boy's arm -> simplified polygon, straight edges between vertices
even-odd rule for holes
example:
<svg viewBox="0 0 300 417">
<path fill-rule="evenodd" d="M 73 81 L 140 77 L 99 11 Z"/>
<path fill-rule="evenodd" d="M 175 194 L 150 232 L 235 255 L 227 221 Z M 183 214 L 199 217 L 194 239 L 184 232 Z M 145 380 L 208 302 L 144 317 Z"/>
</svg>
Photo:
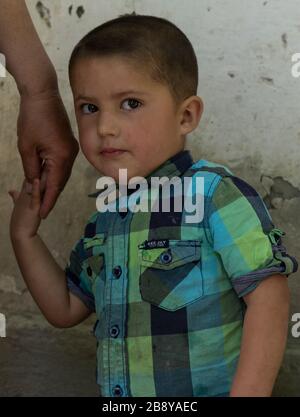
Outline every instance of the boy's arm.
<svg viewBox="0 0 300 417">
<path fill-rule="evenodd" d="M 25 281 L 35 301 L 48 321 L 56 327 L 71 327 L 81 322 L 91 314 L 91 310 L 86 307 L 81 300 L 69 292 L 64 271 L 56 262 L 37 232 L 40 222 L 38 215 L 40 207 L 40 193 L 39 188 L 40 182 L 36 180 L 33 187 L 32 195 L 26 194 L 25 187 L 25 181 L 20 194 L 14 191 L 10 192 L 15 204 L 10 226 L 11 238 L 13 246 L 19 266 Z"/>
<path fill-rule="evenodd" d="M 271 396 L 274 383 L 281 364 L 285 348 L 287 336 L 289 309 L 289 291 L 286 277 L 281 275 L 273 275 L 260 283 L 258 287 L 244 297 L 247 307 L 244 324 L 241 351 L 237 371 L 231 389 L 230 396 L 234 397 L 247 396 Z"/>
<path fill-rule="evenodd" d="M 71 327 L 81 322 L 89 316 L 91 312 L 80 300 L 79 298 L 70 293 L 67 287 L 67 283 L 65 273 L 55 261 L 51 254 L 39 235 L 28 238 L 12 239 L 14 249 L 18 263 L 24 279 L 33 298 L 48 321 L 55 327 Z"/>
</svg>

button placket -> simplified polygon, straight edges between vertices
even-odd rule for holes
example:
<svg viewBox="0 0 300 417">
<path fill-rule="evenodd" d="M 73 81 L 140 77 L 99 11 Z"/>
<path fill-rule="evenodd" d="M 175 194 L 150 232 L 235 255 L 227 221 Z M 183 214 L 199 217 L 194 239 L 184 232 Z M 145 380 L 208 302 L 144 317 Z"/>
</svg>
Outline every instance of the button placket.
<svg viewBox="0 0 300 417">
<path fill-rule="evenodd" d="M 119 279 L 122 274 L 122 270 L 121 266 L 117 265 L 119 266 L 115 266 L 112 271 L 113 275 L 115 279 Z"/>
<path fill-rule="evenodd" d="M 119 327 L 116 325 L 112 326 L 110 329 L 110 333 L 111 337 L 116 338 L 117 338 L 120 332 Z"/>
<path fill-rule="evenodd" d="M 117 385 L 113 388 L 112 392 L 113 390 L 113 396 L 117 397 L 121 397 L 123 395 L 123 391 L 121 387 L 119 386 L 121 385 Z"/>
<path fill-rule="evenodd" d="M 125 345 L 123 330 L 125 323 L 126 316 L 124 308 L 120 310 L 122 304 L 126 305 L 127 284 L 126 275 L 126 257 L 128 253 L 128 234 L 130 226 L 131 212 L 124 220 L 119 217 L 114 217 L 111 222 L 108 232 L 107 247 L 107 267 L 110 271 L 110 279 L 106 281 L 106 286 L 105 297 L 107 305 L 111 305 L 111 308 L 107 310 L 106 324 L 108 325 L 107 330 L 107 344 L 103 345 L 104 358 L 107 358 L 105 365 L 106 377 L 106 395 L 112 395 L 118 397 L 127 395 L 127 390 L 126 386 L 127 382 L 126 365 L 124 353 Z"/>
</svg>

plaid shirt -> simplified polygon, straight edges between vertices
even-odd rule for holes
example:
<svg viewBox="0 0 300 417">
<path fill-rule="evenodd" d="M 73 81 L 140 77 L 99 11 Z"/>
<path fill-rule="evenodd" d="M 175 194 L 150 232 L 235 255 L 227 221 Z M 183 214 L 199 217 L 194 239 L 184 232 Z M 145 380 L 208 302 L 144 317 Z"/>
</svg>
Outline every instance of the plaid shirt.
<svg viewBox="0 0 300 417">
<path fill-rule="evenodd" d="M 197 223 L 185 223 L 184 212 L 172 211 L 168 213 L 150 212 L 104 213 L 95 212 L 88 222 L 83 236 L 73 248 L 66 272 L 69 290 L 81 299 L 97 316 L 94 332 L 97 340 L 97 382 L 102 396 L 114 397 L 127 396 L 176 396 L 228 396 L 236 369 L 240 350 L 245 304 L 242 297 L 256 288 L 261 281 L 272 274 L 288 275 L 297 270 L 297 261 L 287 254 L 281 241 L 282 231 L 275 228 L 262 199 L 248 183 L 233 175 L 228 168 L 202 159 L 194 163 L 188 151 L 182 151 L 167 161 L 150 175 L 147 180 L 154 177 L 204 177 L 204 219 Z"/>
</svg>

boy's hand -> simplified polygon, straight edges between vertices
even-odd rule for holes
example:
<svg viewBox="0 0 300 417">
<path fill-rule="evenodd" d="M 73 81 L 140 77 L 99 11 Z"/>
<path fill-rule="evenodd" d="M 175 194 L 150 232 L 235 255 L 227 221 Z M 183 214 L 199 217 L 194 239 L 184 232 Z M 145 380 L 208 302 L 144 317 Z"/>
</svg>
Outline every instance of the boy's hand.
<svg viewBox="0 0 300 417">
<path fill-rule="evenodd" d="M 11 239 L 27 239 L 35 236 L 38 230 L 41 220 L 39 213 L 40 211 L 41 202 L 40 181 L 39 179 L 35 179 L 32 187 L 28 188 L 28 183 L 24 180 L 21 191 L 19 192 L 15 190 L 10 190 L 9 193 L 12 198 L 14 203 L 14 207 L 11 218 L 10 227 Z M 31 189 L 30 193 L 25 189 Z"/>
</svg>

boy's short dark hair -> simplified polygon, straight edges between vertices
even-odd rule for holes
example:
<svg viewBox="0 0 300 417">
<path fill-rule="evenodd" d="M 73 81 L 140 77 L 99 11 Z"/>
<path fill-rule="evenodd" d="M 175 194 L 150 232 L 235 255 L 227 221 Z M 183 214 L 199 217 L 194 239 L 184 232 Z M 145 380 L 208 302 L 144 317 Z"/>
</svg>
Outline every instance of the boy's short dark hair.
<svg viewBox="0 0 300 417">
<path fill-rule="evenodd" d="M 134 13 L 122 15 L 95 28 L 80 40 L 73 50 L 69 64 L 69 75 L 77 59 L 93 56 L 97 57 L 118 55 L 134 62 L 137 69 L 150 75 L 153 80 L 167 85 L 174 99 L 176 106 L 188 97 L 197 94 L 198 80 L 198 70 L 197 59 L 192 45 L 184 33 L 174 24 L 163 18 L 145 15 L 138 15 Z"/>
</svg>

